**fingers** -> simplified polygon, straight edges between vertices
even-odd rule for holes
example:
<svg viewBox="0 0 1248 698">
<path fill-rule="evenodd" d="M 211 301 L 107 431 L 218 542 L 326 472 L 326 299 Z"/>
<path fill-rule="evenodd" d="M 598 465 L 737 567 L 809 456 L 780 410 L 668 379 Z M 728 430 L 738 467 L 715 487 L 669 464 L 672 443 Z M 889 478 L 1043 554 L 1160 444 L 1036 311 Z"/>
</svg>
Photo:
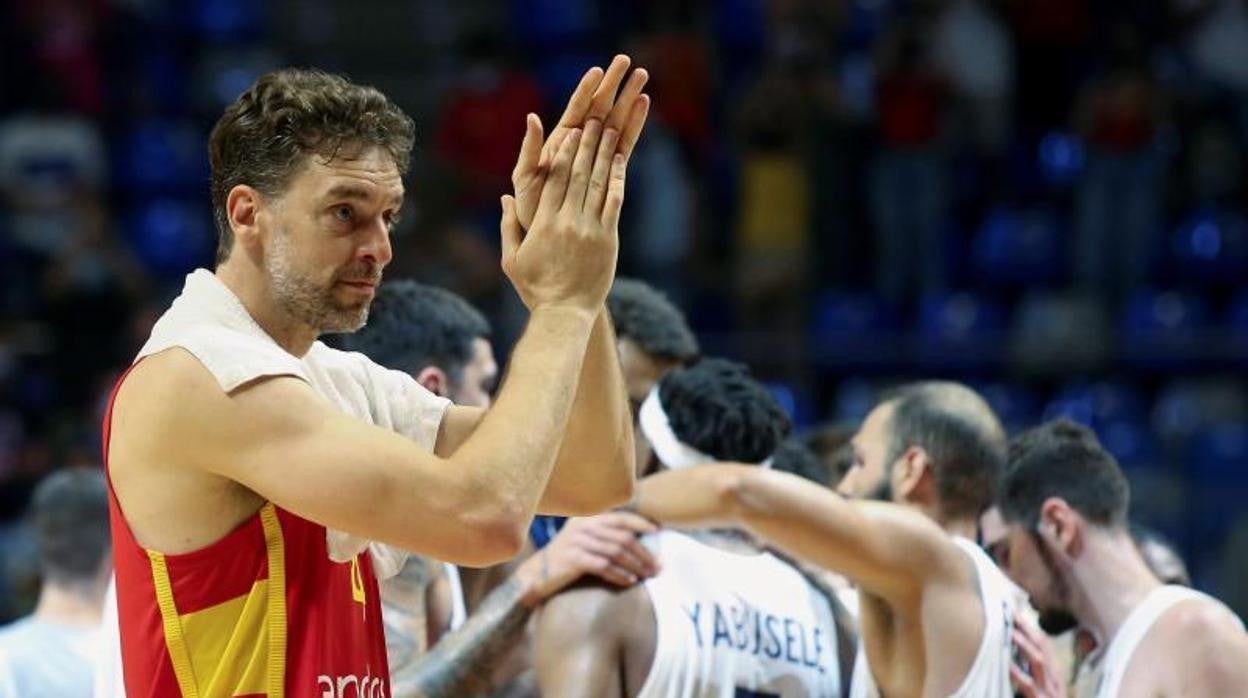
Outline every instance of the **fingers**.
<svg viewBox="0 0 1248 698">
<path fill-rule="evenodd" d="M 626 567 L 636 574 L 643 576 L 652 576 L 658 573 L 659 567 L 657 560 L 646 546 L 639 542 L 631 531 L 620 529 L 611 529 L 598 532 L 593 544 L 597 552 L 611 557 L 614 562 Z"/>
<path fill-rule="evenodd" d="M 577 127 L 584 123 L 585 118 L 596 95 L 596 91 L 603 80 L 604 72 L 600 67 L 595 66 L 589 69 L 581 79 L 573 93 L 556 127 L 572 128 Z"/>
<path fill-rule="evenodd" d="M 1015 664 L 1011 663 L 1010 668 L 1010 676 L 1011 682 L 1015 690 L 1024 698 L 1042 698 L 1035 683 L 1032 678 Z"/>
<path fill-rule="evenodd" d="M 641 94 L 643 88 L 648 81 L 648 72 L 643 68 L 638 68 L 632 72 L 615 102 L 606 121 L 607 126 L 620 129 L 625 125 L 635 102 Z"/>
<path fill-rule="evenodd" d="M 535 218 L 542 215 L 553 216 L 563 204 L 568 187 L 572 166 L 572 161 L 581 137 L 581 129 L 574 129 L 560 146 L 558 151 L 553 161 L 542 190 Z"/>
<path fill-rule="evenodd" d="M 642 94 L 634 102 L 629 112 L 627 121 L 622 128 L 618 150 L 624 156 L 626 163 L 639 139 L 647 118 L 651 103 L 649 95 Z"/>
<path fill-rule="evenodd" d="M 602 135 L 594 161 L 584 204 L 584 211 L 596 217 L 600 217 L 606 197 L 609 173 L 618 141 L 619 131 L 613 128 L 607 128 Z"/>
<path fill-rule="evenodd" d="M 536 114 L 529 113 L 526 118 L 526 130 L 516 165 L 512 174 L 512 181 L 517 195 L 522 195 L 524 189 L 532 185 L 534 176 L 540 169 L 543 144 L 543 131 L 540 119 Z"/>
<path fill-rule="evenodd" d="M 522 241 L 523 231 L 516 213 L 515 199 L 510 195 L 501 196 L 502 214 L 500 225 L 502 256 L 505 261 L 514 256 Z"/>
<path fill-rule="evenodd" d="M 616 101 L 616 94 L 623 79 L 628 71 L 631 61 L 627 55 L 615 55 L 604 76 L 594 92 L 591 104 L 585 118 L 597 118 L 601 120 L 605 120 Z"/>
<path fill-rule="evenodd" d="M 648 519 L 634 513 L 625 511 L 618 511 L 603 515 L 603 519 L 610 522 L 611 524 L 631 530 L 635 535 L 641 535 L 655 533 L 659 530 L 657 526 Z"/>
<path fill-rule="evenodd" d="M 563 203 L 563 210 L 578 213 L 585 207 L 587 189 L 594 165 L 600 137 L 602 132 L 602 121 L 592 118 L 585 125 L 573 164 L 568 187 Z"/>
<path fill-rule="evenodd" d="M 585 569 L 590 573 L 618 586 L 627 587 L 634 585 L 639 580 L 636 576 L 611 562 L 607 557 L 590 553 L 585 553 L 582 562 Z"/>
<path fill-rule="evenodd" d="M 612 163 L 609 175 L 606 200 L 603 208 L 602 219 L 608 231 L 618 231 L 619 218 L 624 198 L 626 162 L 624 155 L 617 152 L 612 158 Z"/>
</svg>

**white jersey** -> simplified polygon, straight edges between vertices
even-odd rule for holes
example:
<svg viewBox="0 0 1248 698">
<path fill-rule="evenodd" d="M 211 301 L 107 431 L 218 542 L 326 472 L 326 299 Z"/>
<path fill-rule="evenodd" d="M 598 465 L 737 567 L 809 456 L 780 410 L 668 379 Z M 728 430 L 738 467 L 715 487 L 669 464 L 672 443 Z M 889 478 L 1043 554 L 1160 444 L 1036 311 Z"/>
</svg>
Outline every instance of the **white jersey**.
<svg viewBox="0 0 1248 698">
<path fill-rule="evenodd" d="M 1132 610 L 1108 644 L 1090 655 L 1080 668 L 1076 684 L 1079 688 L 1078 695 L 1090 698 L 1117 698 L 1131 660 L 1140 643 L 1159 618 L 1167 611 L 1179 603 L 1190 600 L 1204 600 L 1220 604 L 1216 599 L 1197 591 L 1183 586 L 1167 585 L 1154 590 Z"/>
<path fill-rule="evenodd" d="M 952 539 L 971 559 L 976 569 L 978 588 L 985 618 L 984 633 L 974 660 L 966 676 L 957 690 L 950 694 L 950 698 L 1011 698 L 1014 694 L 1010 684 L 1009 673 L 1012 657 L 1012 634 L 1014 614 L 1024 596 L 1023 592 L 1005 576 L 986 553 L 975 542 L 956 536 Z M 853 675 L 852 698 L 878 698 L 880 694 L 868 665 L 865 651 L 860 648 Z"/>
<path fill-rule="evenodd" d="M 663 531 L 643 539 L 662 561 L 662 571 L 643 585 L 653 605 L 656 622 L 655 658 L 638 698 L 731 698 L 735 696 L 818 697 L 837 698 L 841 693 L 835 620 L 831 605 L 798 571 L 768 553 L 739 554 L 722 551 L 677 532 Z"/>
</svg>

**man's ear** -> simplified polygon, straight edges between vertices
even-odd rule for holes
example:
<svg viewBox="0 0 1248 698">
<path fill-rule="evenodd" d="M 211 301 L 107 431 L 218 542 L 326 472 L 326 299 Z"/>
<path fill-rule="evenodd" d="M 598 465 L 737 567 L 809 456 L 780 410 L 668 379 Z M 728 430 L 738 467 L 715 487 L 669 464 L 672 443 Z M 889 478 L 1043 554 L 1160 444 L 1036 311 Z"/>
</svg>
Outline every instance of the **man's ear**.
<svg viewBox="0 0 1248 698">
<path fill-rule="evenodd" d="M 1038 525 L 1038 534 L 1047 541 L 1052 549 L 1063 552 L 1066 556 L 1073 558 L 1079 555 L 1084 544 L 1083 535 L 1084 520 L 1063 498 L 1051 497 L 1044 501 L 1041 507 Z"/>
<path fill-rule="evenodd" d="M 910 501 L 933 505 L 936 501 L 936 487 L 934 465 L 925 449 L 917 446 L 910 446 L 893 466 L 896 472 L 893 473 L 895 498 L 899 501 Z"/>
<path fill-rule="evenodd" d="M 447 397 L 449 392 L 450 387 L 448 378 L 444 372 L 439 368 L 434 366 L 427 366 L 419 371 L 415 377 L 416 381 L 436 396 L 443 397 Z"/>
<path fill-rule="evenodd" d="M 225 203 L 227 222 L 231 229 L 235 243 L 253 252 L 259 249 L 260 237 L 258 220 L 263 202 L 262 196 L 259 191 L 249 185 L 236 185 L 229 192 Z"/>
</svg>

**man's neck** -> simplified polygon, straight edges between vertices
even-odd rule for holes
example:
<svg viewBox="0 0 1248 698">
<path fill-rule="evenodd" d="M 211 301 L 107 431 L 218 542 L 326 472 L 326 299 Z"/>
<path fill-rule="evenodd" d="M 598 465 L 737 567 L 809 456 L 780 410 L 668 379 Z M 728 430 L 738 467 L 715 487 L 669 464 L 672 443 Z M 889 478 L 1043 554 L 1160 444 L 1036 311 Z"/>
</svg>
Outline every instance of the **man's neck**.
<svg viewBox="0 0 1248 698">
<path fill-rule="evenodd" d="M 1081 624 L 1093 632 L 1103 647 L 1109 643 L 1130 614 L 1146 596 L 1161 585 L 1140 556 L 1136 546 L 1125 531 L 1091 531 L 1085 538 L 1085 548 L 1073 566 L 1070 591 L 1072 611 Z"/>
<path fill-rule="evenodd" d="M 97 627 L 101 621 L 103 605 L 103 595 L 95 584 L 84 585 L 80 587 L 70 587 L 50 583 L 45 584 L 40 594 L 39 600 L 33 615 L 36 619 L 68 625 L 87 627 Z"/>
<path fill-rule="evenodd" d="M 978 536 L 978 525 L 976 519 L 957 518 L 953 519 L 938 519 L 938 522 L 941 526 L 949 535 L 954 536 L 962 537 L 972 541 L 976 541 Z"/>
<path fill-rule="evenodd" d="M 242 268 L 246 261 L 232 259 L 217 266 L 215 273 L 218 278 L 237 297 L 253 320 L 282 348 L 296 357 L 304 357 L 320 334 L 317 330 L 295 320 L 287 313 L 282 312 L 273 298 L 271 290 L 263 280 L 263 274 L 249 273 L 255 270 Z"/>
</svg>

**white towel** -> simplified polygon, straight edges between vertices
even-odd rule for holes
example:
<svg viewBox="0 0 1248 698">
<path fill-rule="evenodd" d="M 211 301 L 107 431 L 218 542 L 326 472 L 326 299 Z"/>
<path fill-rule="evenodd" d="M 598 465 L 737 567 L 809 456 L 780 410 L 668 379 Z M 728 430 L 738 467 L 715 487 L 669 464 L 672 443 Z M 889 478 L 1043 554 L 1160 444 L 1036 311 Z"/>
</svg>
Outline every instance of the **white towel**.
<svg viewBox="0 0 1248 698">
<path fill-rule="evenodd" d="M 433 395 L 406 373 L 383 368 L 361 354 L 336 351 L 317 341 L 303 358 L 286 353 L 253 319 L 236 296 L 211 271 L 200 269 L 188 275 L 184 289 L 154 327 L 150 337 L 135 360 L 178 346 L 190 352 L 210 371 L 226 394 L 262 376 L 291 375 L 302 379 L 331 404 L 351 416 L 404 435 L 432 453 L 441 420 L 450 401 Z M 406 551 L 327 528 L 327 546 L 330 558 L 337 562 L 346 562 L 369 547 L 376 575 L 382 580 L 397 574 L 407 556 Z"/>
</svg>

